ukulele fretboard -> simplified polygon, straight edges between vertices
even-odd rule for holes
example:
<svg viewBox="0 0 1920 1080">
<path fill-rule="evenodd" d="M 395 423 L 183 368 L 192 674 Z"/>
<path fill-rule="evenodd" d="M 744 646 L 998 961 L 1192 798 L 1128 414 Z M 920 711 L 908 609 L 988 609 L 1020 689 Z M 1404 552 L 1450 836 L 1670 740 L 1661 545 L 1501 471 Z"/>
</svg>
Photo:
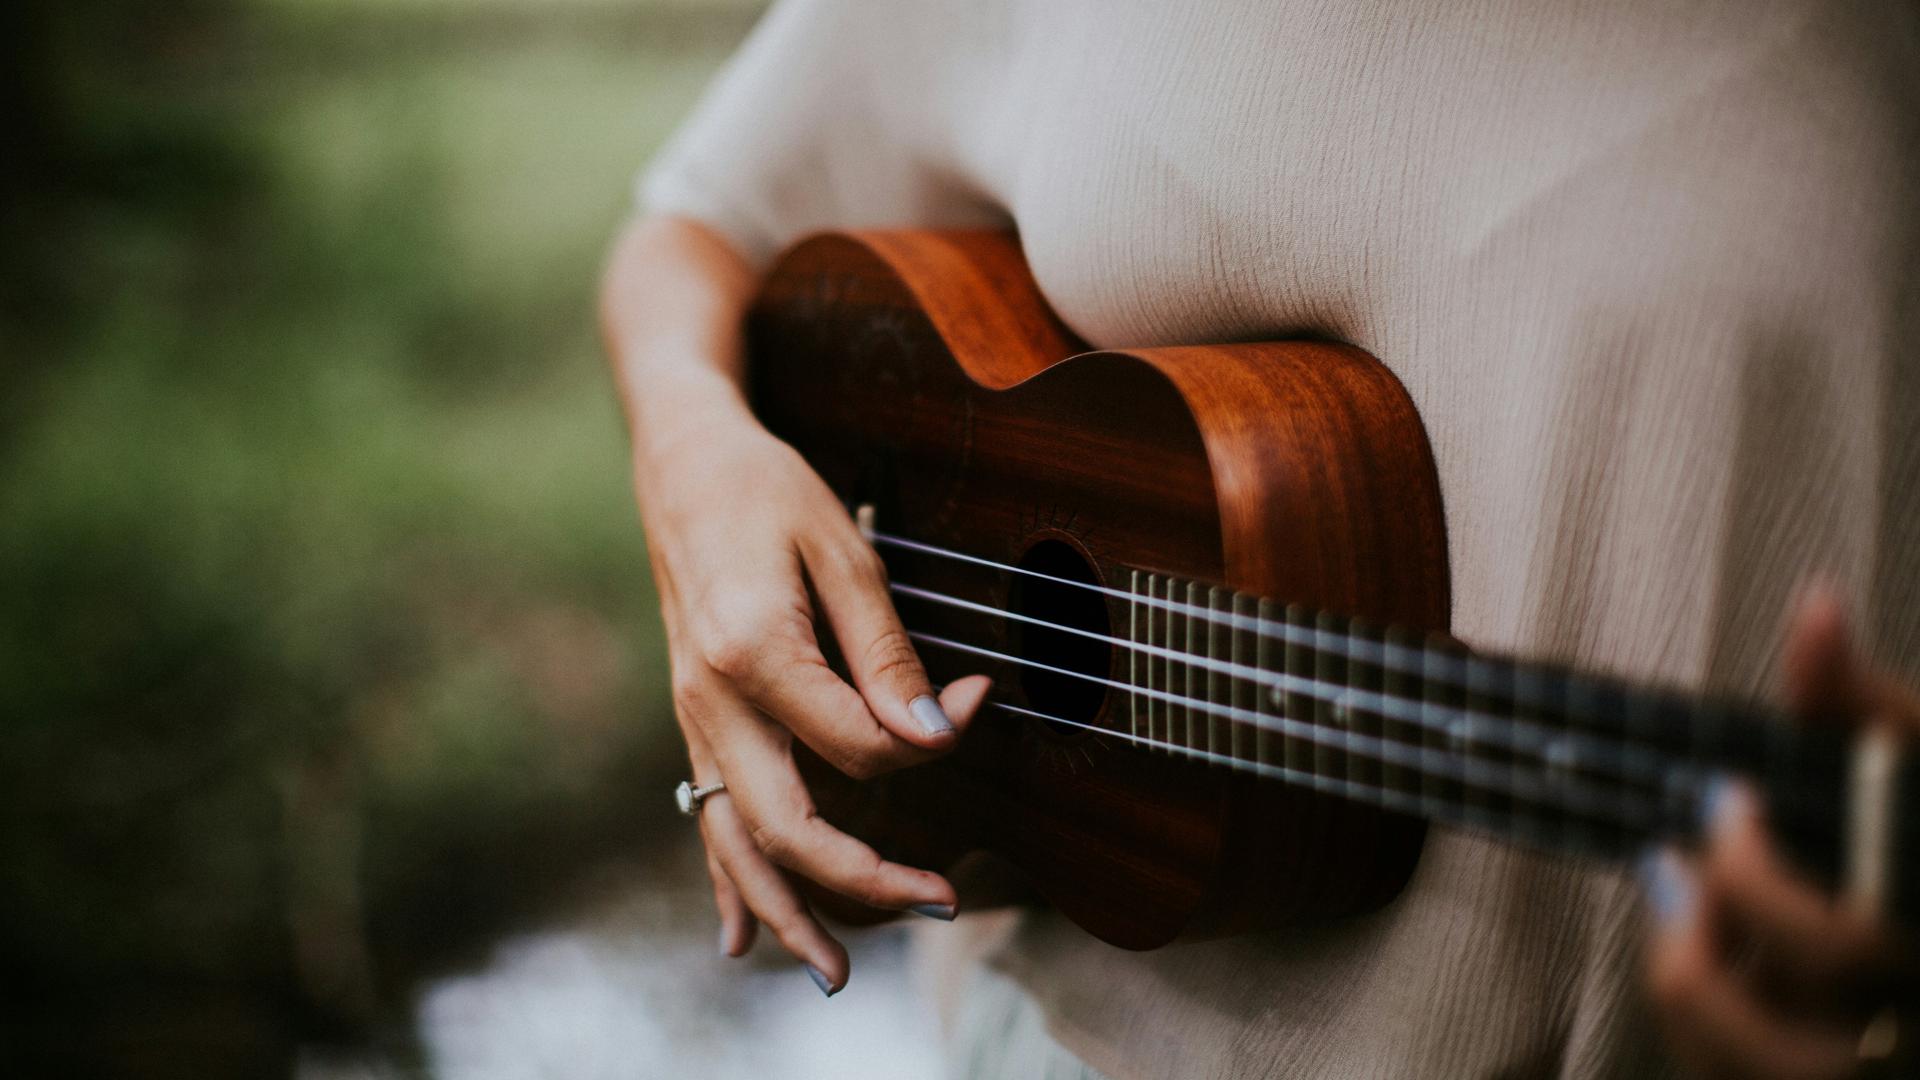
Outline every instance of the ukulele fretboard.
<svg viewBox="0 0 1920 1080">
<path fill-rule="evenodd" d="M 1838 804 L 1806 796 L 1824 787 L 1809 769 L 1837 781 L 1845 767 L 1843 741 L 1814 738 L 1765 712 L 1632 688 L 1553 667 L 1473 654 L 1441 635 L 1426 636 L 1162 575 L 1133 571 L 1128 587 L 1124 709 L 1108 709 L 1108 725 L 1143 747 L 1259 773 L 1434 820 L 1495 832 L 1535 846 L 1613 857 L 1631 854 L 1658 837 L 1687 837 L 1696 829 L 1712 779 L 1728 772 L 1749 775 L 1797 801 L 1809 824 L 1837 827 Z"/>
<path fill-rule="evenodd" d="M 1146 752 L 1175 755 L 1557 852 L 1617 860 L 1631 858 L 1658 841 L 1693 842 L 1705 825 L 1706 803 L 1717 779 L 1741 776 L 1763 791 L 1771 829 L 1805 872 L 1831 885 L 1843 879 L 1858 823 L 1856 738 L 1842 728 L 1801 725 L 1768 708 L 1630 684 L 1553 665 L 1475 653 L 1444 635 L 1422 634 L 1144 570 L 1125 570 L 1124 587 L 1067 579 L 884 536 L 882 541 L 1011 573 L 1010 602 L 1002 608 L 896 582 L 895 596 L 1000 624 L 999 648 L 981 644 L 984 636 L 917 630 L 912 607 L 902 609 L 918 643 L 1015 667 L 1024 700 L 995 702 L 1003 713 L 1120 739 Z M 1920 767 L 1903 754 L 1886 791 L 1890 836 L 1873 840 L 1897 852 L 1900 823 L 1920 821 Z M 1905 913 L 1920 906 L 1920 870 L 1889 856 L 1888 902 Z"/>
</svg>

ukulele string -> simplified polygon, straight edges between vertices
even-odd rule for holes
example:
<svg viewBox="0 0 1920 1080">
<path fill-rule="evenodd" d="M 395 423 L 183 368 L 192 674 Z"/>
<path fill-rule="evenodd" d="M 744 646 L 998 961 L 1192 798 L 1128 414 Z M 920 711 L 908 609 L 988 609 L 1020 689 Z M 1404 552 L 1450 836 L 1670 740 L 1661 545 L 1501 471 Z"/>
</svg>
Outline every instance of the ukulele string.
<svg viewBox="0 0 1920 1080">
<path fill-rule="evenodd" d="M 1450 799 L 1428 792 L 1415 793 L 1345 778 L 1328 776 L 1267 762 L 1259 762 L 1081 722 L 998 701 L 987 704 L 1011 714 L 1118 738 L 1141 747 L 1166 751 L 1355 801 L 1370 802 L 1392 810 L 1435 821 L 1475 828 L 1503 835 L 1516 835 L 1548 851 L 1565 849 L 1570 836 L 1564 824 L 1524 810 L 1500 814 L 1462 799 Z M 1662 832 L 1663 821 L 1657 811 L 1636 817 L 1610 813 L 1602 824 L 1634 831 L 1641 835 L 1633 846 Z"/>
<path fill-rule="evenodd" d="M 1519 767 L 1519 763 L 1495 763 L 1435 747 L 1415 746 L 1361 733 L 1325 730 L 1290 718 L 1267 715 L 1125 683 L 1105 677 L 1046 664 L 932 634 L 909 630 L 909 637 L 917 641 L 1082 680 L 1236 720 L 1357 757 L 1410 770 L 1423 777 L 1454 781 L 1497 795 L 1517 796 L 1539 803 L 1550 803 L 1599 820 L 1619 821 L 1636 828 L 1646 824 L 1619 812 L 1627 802 L 1625 789 L 1598 789 L 1570 774 L 1555 776 L 1552 771 Z M 1698 792 L 1703 786 L 1687 767 L 1675 765 L 1666 773 L 1663 792 Z M 1094 728 L 1105 733 L 1122 735 L 1113 729 Z"/>
<path fill-rule="evenodd" d="M 896 582 L 888 588 L 902 596 L 1080 636 L 1133 653 L 1142 653 L 1264 686 L 1269 693 L 1299 694 L 1344 709 L 1359 709 L 1444 735 L 1451 741 L 1464 744 L 1483 743 L 1516 753 L 1536 756 L 1554 765 L 1605 772 L 1623 780 L 1642 779 L 1662 783 L 1675 764 L 1657 751 L 1578 732 L 1563 731 L 1523 719 L 1391 695 L 1263 669 L 1044 620 L 1013 611 Z"/>
<path fill-rule="evenodd" d="M 875 546 L 888 546 L 1102 594 L 1136 605 L 1155 608 L 1207 623 L 1222 624 L 1311 649 L 1334 652 L 1344 658 L 1436 681 L 1423 662 L 1412 666 L 1397 666 L 1389 662 L 1390 646 L 1349 634 L 1320 631 L 1317 627 L 1295 625 L 1234 612 L 1225 612 L 1170 599 L 1142 595 L 1104 585 L 1057 576 L 878 531 L 868 531 L 865 535 Z M 1465 660 L 1442 653 L 1433 657 L 1446 665 L 1441 681 L 1465 690 L 1467 677 Z"/>
<path fill-rule="evenodd" d="M 871 529 L 863 533 L 871 543 L 969 564 L 1109 596 L 1136 606 L 1154 608 L 1201 622 L 1243 630 L 1287 644 L 1329 654 L 1422 680 L 1426 684 L 1474 693 L 1468 658 L 1440 649 L 1380 642 L 1348 633 L 1328 631 L 1235 612 L 1225 612 L 1170 599 L 1139 595 L 1105 585 L 1056 576 Z M 1542 688 L 1517 679 L 1506 691 L 1516 706 L 1573 711 L 1566 702 L 1555 698 Z M 1601 680 L 1579 679 L 1582 683 L 1598 685 Z M 1587 719 L 1603 719 L 1589 714 Z"/>
</svg>

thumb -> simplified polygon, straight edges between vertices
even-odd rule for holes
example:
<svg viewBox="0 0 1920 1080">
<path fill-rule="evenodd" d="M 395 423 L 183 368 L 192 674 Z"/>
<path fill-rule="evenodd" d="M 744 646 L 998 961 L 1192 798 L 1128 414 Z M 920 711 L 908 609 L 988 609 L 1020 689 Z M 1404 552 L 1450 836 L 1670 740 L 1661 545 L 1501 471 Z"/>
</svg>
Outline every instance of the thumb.
<svg viewBox="0 0 1920 1080">
<path fill-rule="evenodd" d="M 862 541 L 855 539 L 857 546 L 807 560 L 820 607 L 860 694 L 879 723 L 906 742 L 932 751 L 951 748 L 985 691 L 985 686 L 949 688 L 952 702 L 967 715 L 955 717 L 947 707 L 948 698 L 936 694 L 926 670 L 892 602 L 883 564 Z"/>
<path fill-rule="evenodd" d="M 1873 706 L 1872 682 L 1854 653 L 1846 605 L 1837 588 L 1828 581 L 1815 581 L 1802 588 L 1791 609 L 1784 654 L 1787 698 L 1791 708 L 1809 719 L 1850 726 L 1864 719 Z"/>
</svg>

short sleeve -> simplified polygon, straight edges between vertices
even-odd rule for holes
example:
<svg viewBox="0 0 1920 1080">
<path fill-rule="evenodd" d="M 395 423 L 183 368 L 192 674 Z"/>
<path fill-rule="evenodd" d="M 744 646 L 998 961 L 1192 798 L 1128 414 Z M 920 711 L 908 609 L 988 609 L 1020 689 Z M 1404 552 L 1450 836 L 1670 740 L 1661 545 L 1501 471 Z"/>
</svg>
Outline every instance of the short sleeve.
<svg viewBox="0 0 1920 1080">
<path fill-rule="evenodd" d="M 637 195 L 643 211 L 696 218 L 726 235 L 757 269 L 799 236 L 825 228 L 994 225 L 1005 219 L 949 161 L 940 86 L 951 84 L 940 66 L 956 62 L 923 18 L 918 25 L 898 25 L 928 14 L 912 3 L 860 4 L 842 0 L 783 0 L 769 11 L 712 83 L 694 111 L 640 176 Z"/>
</svg>

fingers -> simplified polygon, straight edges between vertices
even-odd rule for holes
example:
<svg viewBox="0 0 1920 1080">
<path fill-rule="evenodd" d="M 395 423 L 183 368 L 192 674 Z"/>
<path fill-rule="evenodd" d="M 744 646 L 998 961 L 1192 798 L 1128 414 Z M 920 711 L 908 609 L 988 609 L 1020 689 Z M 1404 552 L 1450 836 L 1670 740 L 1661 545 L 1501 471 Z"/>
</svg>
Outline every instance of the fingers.
<svg viewBox="0 0 1920 1080">
<path fill-rule="evenodd" d="M 1800 877 L 1782 860 L 1765 832 L 1757 798 L 1745 785 L 1727 784 L 1716 795 L 1701 875 L 1707 892 L 1736 933 L 1753 942 L 1765 964 L 1796 997 L 1815 1002 L 1835 1002 L 1853 997 L 1891 971 L 1894 947 L 1881 930 Z"/>
<path fill-rule="evenodd" d="M 885 692 L 855 690 L 829 667 L 816 642 L 796 568 L 791 595 L 777 591 L 760 594 L 737 593 L 710 610 L 701 634 L 704 671 L 675 672 L 681 709 L 696 715 L 712 715 L 711 703 L 692 699 L 741 697 L 783 725 L 838 770 L 859 780 L 926 761 L 949 749 L 959 734 L 956 724 L 933 696 L 896 700 Z M 831 607 L 829 597 L 849 591 L 852 585 L 840 583 L 831 588 L 818 588 L 824 609 Z M 889 604 L 885 610 L 900 644 L 907 641 Z M 921 684 L 926 675 L 909 648 L 906 653 Z M 861 656 L 846 634 L 840 634 L 845 653 Z M 867 648 L 863 655 L 877 657 L 885 648 Z M 881 720 L 890 708 L 895 717 L 891 725 Z"/>
<path fill-rule="evenodd" d="M 1920 732 L 1920 698 L 1908 687 L 1864 662 L 1853 642 L 1846 605 L 1838 590 L 1829 583 L 1816 581 L 1803 588 L 1792 607 L 1783 657 L 1788 702 L 1795 711 L 1814 719 L 1851 725 L 1869 720 L 1890 723 L 1909 733 Z"/>
<path fill-rule="evenodd" d="M 941 706 L 954 723 L 964 730 L 984 703 L 986 697 L 992 686 L 992 679 L 983 675 L 974 675 L 955 680 L 944 688 L 938 696 Z"/>
<path fill-rule="evenodd" d="M 1785 862 L 1766 832 L 1760 800 L 1744 785 L 1726 783 L 1711 798 L 1709 826 L 1697 871 L 1671 852 L 1643 864 L 1648 900 L 1658 924 L 1649 939 L 1647 962 L 1650 987 L 1677 1055 L 1708 1076 L 1835 1078 L 1857 1074 L 1873 1030 L 1864 1025 L 1869 1008 L 1893 997 L 1911 958 L 1885 928 L 1837 903 Z M 1863 663 L 1851 641 L 1844 604 L 1834 587 L 1818 583 L 1802 591 L 1790 616 L 1784 661 L 1789 702 L 1802 715 L 1847 726 L 1872 721 L 1920 727 L 1920 713 L 1911 694 Z"/>
<path fill-rule="evenodd" d="M 702 833 L 709 849 L 748 907 L 772 932 L 783 947 L 806 966 L 817 987 L 829 997 L 844 987 L 851 971 L 846 951 L 813 917 L 792 885 L 756 847 L 736 808 L 731 783 L 727 792 L 706 802 L 701 813 Z"/>
<path fill-rule="evenodd" d="M 958 739 L 965 718 L 955 718 L 944 708 L 893 605 L 883 562 L 863 538 L 852 531 L 813 543 L 801 551 L 823 611 L 862 698 L 880 724 L 906 742 L 931 750 L 947 749 Z"/>
<path fill-rule="evenodd" d="M 752 845 L 766 858 L 829 889 L 873 907 L 891 910 L 913 910 L 950 919 L 956 899 L 953 887 L 939 875 L 883 860 L 872 848 L 828 824 L 817 812 L 792 760 L 783 730 L 760 718 L 754 731 L 742 723 L 725 746 L 716 746 L 722 772 L 728 779 L 731 805 L 747 828 Z M 753 908 L 764 920 L 768 912 Z"/>
<path fill-rule="evenodd" d="M 723 955 L 734 958 L 743 955 L 751 948 L 758 922 L 717 857 L 715 846 L 708 834 L 708 823 L 703 812 L 700 823 L 708 870 L 714 891 L 716 910 L 721 922 L 719 948 Z M 710 748 L 699 728 L 681 717 L 693 773 L 692 782 L 702 786 L 719 781 L 722 777 Z M 724 797 L 723 793 L 709 797 L 709 802 Z"/>
<path fill-rule="evenodd" d="M 723 956 L 736 957 L 744 955 L 751 947 L 757 927 L 757 921 L 709 845 L 707 859 L 708 871 L 714 887 L 716 908 L 721 920 L 719 947 Z"/>
<path fill-rule="evenodd" d="M 1793 709 L 1810 718 L 1851 724 L 1870 714 L 1874 708 L 1870 681 L 1854 657 L 1844 600 L 1831 584 L 1816 581 L 1802 589 L 1792 608 L 1783 659 L 1786 675 L 1788 702 Z"/>
<path fill-rule="evenodd" d="M 1650 858 L 1642 867 L 1649 904 L 1657 923 L 1649 940 L 1647 962 L 1650 991 L 1677 1056 L 1707 1076 L 1819 1080 L 1849 1076 L 1857 1069 L 1856 1039 L 1841 1028 L 1777 1014 L 1762 1003 L 1752 987 L 1730 968 L 1719 948 L 1720 917 L 1712 898 L 1677 855 L 1665 851 Z"/>
<path fill-rule="evenodd" d="M 729 779 L 727 788 L 704 801 L 698 819 L 721 921 L 720 948 L 725 956 L 738 957 L 750 949 L 759 923 L 768 924 L 783 947 L 805 966 L 811 980 L 829 998 L 843 988 L 851 972 L 845 949 L 819 924 L 787 878 L 760 852 L 737 812 L 733 798 L 734 782 Z M 686 723 L 682 718 L 696 779 L 705 784 L 728 776 L 697 724 Z"/>
<path fill-rule="evenodd" d="M 829 668 L 816 648 L 803 652 L 796 650 L 763 652 L 752 678 L 741 681 L 741 691 L 756 709 L 775 719 L 839 771 L 855 779 L 864 779 L 935 758 L 942 749 L 915 745 L 881 724 L 862 696 Z"/>
</svg>

